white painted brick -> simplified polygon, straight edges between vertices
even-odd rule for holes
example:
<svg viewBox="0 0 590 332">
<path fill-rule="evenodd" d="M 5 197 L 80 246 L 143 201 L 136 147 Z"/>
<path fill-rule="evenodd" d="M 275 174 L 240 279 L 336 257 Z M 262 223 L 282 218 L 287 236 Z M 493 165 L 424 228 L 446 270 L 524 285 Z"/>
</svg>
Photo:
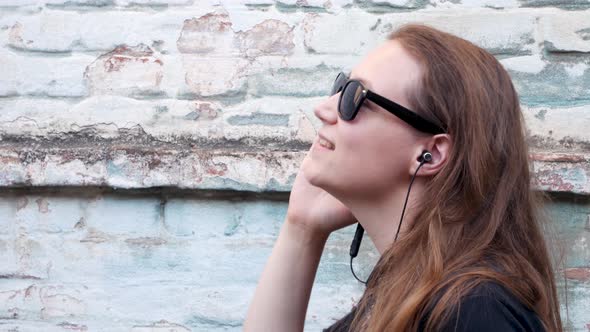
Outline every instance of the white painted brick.
<svg viewBox="0 0 590 332">
<path fill-rule="evenodd" d="M 69 0 L 71 1 L 65 0 L 43 0 L 44 4 L 57 6 L 62 7 L 72 7 L 77 8 L 77 6 L 102 7 L 111 5 L 115 2 L 112 0 Z"/>
<path fill-rule="evenodd" d="M 564 64 L 564 69 L 568 74 L 569 76 L 573 78 L 582 77 L 590 67 L 590 65 L 585 63 L 576 63 L 572 64 Z"/>
<path fill-rule="evenodd" d="M 0 284 L 0 312 L 5 316 L 17 312 L 19 319 L 8 321 L 20 330 L 35 329 L 50 331 L 85 327 L 89 330 L 127 331 L 164 328 L 196 331 L 239 330 L 254 292 L 257 279 L 263 268 L 279 230 L 267 224 L 278 222 L 278 217 L 285 212 L 286 203 L 254 202 L 222 202 L 176 198 L 167 217 L 182 227 L 189 223 L 197 227 L 195 235 L 184 236 L 183 241 L 174 242 L 172 238 L 163 245 L 141 247 L 130 245 L 122 236 L 111 242 L 94 243 L 80 242 L 78 237 L 65 237 L 61 246 L 45 237 L 43 248 L 52 259 L 53 265 L 49 274 L 50 280 L 35 280 L 9 279 Z M 362 294 L 362 286 L 351 276 L 348 264 L 348 246 L 355 227 L 349 227 L 333 234 L 328 240 L 311 296 L 306 322 L 305 331 L 316 331 L 326 327 L 347 313 Z M 585 297 L 572 295 L 570 316 L 573 324 L 583 326 Z M 361 253 L 355 262 L 364 265 L 356 271 L 363 276 L 375 261 L 376 256 L 370 256 L 365 251 L 373 248 L 367 240 L 361 247 Z M 243 215 L 243 222 L 231 236 L 218 224 L 225 224 L 234 213 Z M 129 210 L 143 210 L 144 206 L 128 201 L 124 203 Z M 570 294 L 585 295 L 585 289 L 570 285 Z M 72 198 L 82 206 L 90 206 L 88 199 Z M 45 321 L 35 321 L 36 317 L 42 317 Z M 122 198 L 115 196 L 108 199 L 115 200 Z M 53 202 L 61 201 L 50 197 Z"/>
<path fill-rule="evenodd" d="M 20 56 L 12 52 L 0 49 L 0 62 L 3 63 L 3 74 L 0 78 L 0 96 L 21 95 L 43 95 L 52 96 L 75 97 L 85 96 L 87 94 L 83 79 L 83 75 L 86 65 L 92 61 L 92 57 L 84 55 L 78 55 L 70 57 L 42 57 L 34 56 L 30 57 Z"/>
<path fill-rule="evenodd" d="M 235 202 L 176 199 L 167 201 L 165 217 L 166 228 L 171 234 L 182 237 L 187 236 L 200 241 L 205 241 L 210 238 L 241 235 L 254 234 L 258 237 L 268 236 L 273 237 L 277 235 L 286 214 L 286 208 L 284 203 L 260 202 L 251 202 L 245 203 Z"/>
<path fill-rule="evenodd" d="M 430 9 L 443 10 L 464 10 L 487 8 L 491 8 L 499 10 L 506 10 L 520 7 L 521 3 L 516 0 L 465 0 L 459 1 L 437 0 L 430 0 L 426 6 L 426 8 Z"/>
<path fill-rule="evenodd" d="M 160 218 L 160 200 L 153 198 L 148 198 L 134 197 L 113 199 L 109 197 L 99 197 L 95 201 L 91 201 L 86 207 L 85 222 L 88 228 L 93 228 L 110 235 L 124 236 L 136 238 L 139 237 L 155 237 L 159 235 L 162 230 L 162 224 Z M 137 208 L 131 209 L 127 208 L 134 205 Z"/>
<path fill-rule="evenodd" d="M 587 52 L 587 10 L 564 12 L 549 8 L 493 10 L 478 7 L 511 8 L 520 6 L 515 0 L 433 1 L 418 4 L 414 1 L 286 0 L 193 1 L 189 0 L 81 0 L 19 1 L 5 0 L 0 21 L 1 96 L 26 95 L 0 99 L 0 186 L 33 186 L 112 186 L 122 188 L 146 188 L 157 186 L 192 189 L 271 190 L 288 191 L 298 167 L 321 122 L 313 114 L 313 106 L 324 98 L 336 72 L 350 70 L 361 56 L 401 23 L 419 21 L 455 33 L 502 55 L 502 64 L 510 71 L 527 100 L 541 99 L 534 90 L 546 90 L 562 98 L 542 99 L 542 103 L 562 103 L 583 103 L 588 65 L 583 56 L 561 62 L 561 51 Z M 80 188 L 81 195 L 37 194 L 14 196 L 6 193 L 0 201 L 0 314 L 3 330 L 34 331 L 239 331 L 256 285 L 286 214 L 286 202 L 215 201 L 175 196 L 164 203 L 159 195 L 95 195 Z M 588 106 L 527 107 L 523 109 L 533 149 L 537 189 L 590 194 L 586 152 L 588 141 Z M 321 259 L 310 301 L 305 331 L 320 331 L 347 313 L 363 291 L 350 273 L 348 250 L 354 226 L 331 234 Z M 586 329 L 587 289 L 580 284 L 570 290 L 570 320 L 577 331 Z M 354 264 L 358 274 L 365 279 L 378 256 L 370 241 L 365 241 Z M 200 16 L 223 11 L 229 28 L 219 35 L 212 29 L 197 29 Z M 585 237 L 578 235 L 570 249 L 580 261 L 586 256 Z M 89 142 L 71 147 L 60 140 L 74 135 Z M 126 59 L 118 71 L 106 71 L 117 56 Z M 426 6 L 425 10 L 395 13 L 395 7 Z M 542 41 L 552 54 L 548 57 L 537 49 Z M 135 144 L 119 140 L 136 134 Z M 16 147 L 7 139 L 23 140 Z M 307 54 L 303 43 L 317 52 Z M 51 4 L 39 11 L 35 5 Z M 526 85 L 533 80 L 544 85 Z M 565 84 L 571 92 L 561 93 Z M 25 146 L 33 138 L 40 140 Z"/>
<path fill-rule="evenodd" d="M 37 17 L 33 16 L 27 16 L 17 17 L 9 32 L 9 45 L 18 49 L 37 50 L 41 50 L 49 52 L 62 52 L 79 48 L 76 44 L 79 34 L 77 30 L 79 26 L 79 14 L 70 12 L 55 12 L 43 14 Z"/>
<path fill-rule="evenodd" d="M 63 102 L 56 103 L 19 100 L 7 100 L 0 108 L 7 111 L 0 112 L 0 128 L 4 133 L 36 135 L 42 137 L 58 132 L 69 133 L 92 129 L 97 137 L 107 139 L 120 137 L 119 128 L 139 128 L 161 141 L 176 144 L 179 137 L 190 139 L 241 141 L 249 144 L 258 140 L 273 140 L 266 143 L 265 148 L 278 148 L 290 140 L 309 143 L 314 139 L 316 130 L 321 124 L 313 114 L 313 107 L 320 99 L 293 99 L 271 98 L 255 99 L 217 112 L 192 117 L 199 108 L 192 108 L 193 102 L 167 102 L 137 101 L 127 98 L 106 96 L 87 100 L 73 107 Z M 205 158 L 201 153 L 184 154 L 176 149 L 161 150 L 142 153 L 108 149 L 96 161 L 89 161 L 76 155 L 74 151 L 54 153 L 40 159 L 7 151 L 3 151 L 2 180 L 6 184 L 26 182 L 33 185 L 110 185 L 127 188 L 174 185 L 186 188 L 247 188 L 255 190 L 276 186 L 287 188 L 298 167 L 297 161 L 305 155 L 305 151 L 290 153 L 273 153 L 273 158 L 279 160 L 281 168 L 260 154 L 240 153 L 231 156 L 219 151 Z M 545 147 L 550 149 L 581 148 L 590 140 L 586 130 L 586 107 L 546 109 L 542 107 L 524 111 L 536 147 Z M 27 158 L 31 159 L 25 168 L 20 163 Z M 18 114 L 17 109 L 27 109 L 28 113 Z M 587 183 L 576 190 L 587 190 Z M 66 113 L 58 107 L 70 107 Z M 172 131 L 181 136 L 170 136 Z M 542 121 L 543 115 L 551 120 Z M 165 113 L 158 110 L 166 106 Z"/>
<path fill-rule="evenodd" d="M 160 85 L 163 77 L 163 63 L 160 57 L 147 45 L 141 44 L 136 46 L 120 46 L 111 52 L 103 55 L 87 67 L 84 75 L 87 80 L 90 92 L 92 95 L 101 94 L 145 95 L 161 93 Z"/>
<path fill-rule="evenodd" d="M 118 6 L 136 6 L 140 5 L 157 6 L 163 5 L 164 6 L 180 6 L 191 5 L 196 0 L 115 0 L 115 4 Z M 200 2 L 199 5 L 203 5 Z"/>
<path fill-rule="evenodd" d="M 3 197 L 0 200 L 0 235 L 14 235 L 14 215 L 18 207 L 20 207 L 25 203 L 21 197 L 17 198 L 9 197 Z M 7 242 L 0 242 L 0 246 L 6 250 Z M 28 203 L 28 199 L 26 202 Z"/>
<path fill-rule="evenodd" d="M 534 54 L 532 55 L 520 56 L 512 57 L 500 60 L 501 64 L 508 70 L 532 74 L 537 74 L 541 72 L 548 65 L 548 61 L 542 59 L 541 54 Z"/>
<path fill-rule="evenodd" d="M 85 185 L 94 181 L 100 181 L 106 178 L 108 173 L 107 168 L 103 162 L 85 162 L 79 159 L 69 160 L 55 156 L 49 156 L 45 159 L 43 168 L 38 168 L 33 165 L 29 171 L 36 172 L 42 176 L 37 179 L 31 181 L 31 185 L 38 183 L 61 183 L 64 185 Z"/>
<path fill-rule="evenodd" d="M 368 8 L 370 8 L 374 11 L 377 10 L 381 7 L 385 6 L 386 9 L 393 8 L 416 8 L 421 7 L 420 2 L 411 0 L 370 0 L 364 5 Z M 385 9 L 380 9 L 383 10 Z"/>
<path fill-rule="evenodd" d="M 389 33 L 398 27 L 406 23 L 423 23 L 457 35 L 470 41 L 495 53 L 510 52 L 508 53 L 530 52 L 534 49 L 533 40 L 535 18 L 534 14 L 519 12 L 501 12 L 489 10 L 482 10 L 464 13 L 448 13 L 416 12 L 376 15 L 367 13 L 363 11 L 352 9 L 341 15 L 313 14 L 308 15 L 303 26 L 305 33 L 305 44 L 307 48 L 319 53 L 342 54 L 363 54 L 383 41 Z"/>
<path fill-rule="evenodd" d="M 83 298 L 85 294 L 85 289 L 80 289 L 70 290 L 70 292 L 64 292 L 65 287 L 55 286 L 48 286 L 39 289 L 39 294 L 41 301 L 42 308 L 41 311 L 41 318 L 43 319 L 59 317 L 64 317 L 79 316 L 85 314 L 88 308 Z"/>
<path fill-rule="evenodd" d="M 10 24 L 10 44 L 14 47 L 26 50 L 54 52 L 64 52 L 85 50 L 100 51 L 110 51 L 122 44 L 135 45 L 142 44 L 151 45 L 158 40 L 164 52 L 176 52 L 176 43 L 184 20 L 200 13 L 204 14 L 211 8 L 204 7 L 192 9 L 189 15 L 186 11 L 169 11 L 153 14 L 135 11 L 118 11 L 76 12 L 53 10 L 44 10 L 40 14 L 31 16 L 17 16 L 12 18 L 12 22 L 4 21 L 4 24 Z"/>
<path fill-rule="evenodd" d="M 200 43 L 211 43 L 215 47 L 219 47 L 219 54 L 225 54 L 232 50 L 233 32 L 244 32 L 269 19 L 280 21 L 292 28 L 300 22 L 303 17 L 301 13 L 290 15 L 274 11 L 268 12 L 249 12 L 246 8 L 228 7 L 226 12 L 211 6 L 190 6 L 190 10 L 173 9 L 150 14 L 140 11 L 86 11 L 80 12 L 53 10 L 49 9 L 32 16 L 12 15 L 0 19 L 1 24 L 8 27 L 8 44 L 15 48 L 28 51 L 60 52 L 83 51 L 110 51 L 122 44 L 131 45 L 144 44 L 150 46 L 157 45 L 163 54 L 171 54 L 196 47 Z M 195 24 L 203 28 L 198 19 L 215 12 L 220 13 L 229 12 L 228 23 L 230 28 L 222 39 L 213 31 L 195 31 Z"/>
<path fill-rule="evenodd" d="M 147 325 L 136 325 L 132 327 L 131 331 L 134 332 L 190 332 L 190 329 L 179 324 L 169 322 L 165 320 L 163 320 Z"/>
<path fill-rule="evenodd" d="M 277 0 L 276 2 L 287 5 L 296 6 L 301 6 L 318 7 L 322 7 L 326 5 L 326 2 L 321 0 Z"/>
<path fill-rule="evenodd" d="M 120 150 L 113 152 L 114 158 L 112 162 L 103 160 L 99 161 L 107 168 L 106 177 L 96 178 L 90 169 L 76 169 L 82 179 L 79 183 L 88 186 L 106 186 L 118 188 L 147 188 L 155 186 L 173 186 L 181 188 L 224 189 L 257 191 L 276 190 L 283 191 L 290 187 L 295 172 L 304 154 L 300 152 L 246 153 L 228 155 L 222 150 L 213 155 L 210 151 L 204 155 L 190 154 L 180 151 L 161 151 L 155 168 L 151 166 L 154 162 L 154 154 L 138 155 L 133 152 Z M 29 185 L 40 186 L 51 186 L 62 185 L 61 177 L 75 170 L 63 166 L 59 177 L 48 177 L 45 171 L 46 167 L 41 160 L 30 161 L 28 168 L 18 167 L 21 162 L 0 166 L 0 184 L 4 186 L 22 184 L 22 178 L 26 178 Z M 65 161 L 72 157 L 55 155 Z M 14 169 L 18 170 L 14 174 L 10 172 Z"/>
<path fill-rule="evenodd" d="M 17 199 L 11 201 L 13 209 L 15 209 L 11 218 L 17 228 L 21 231 L 29 234 L 38 233 L 70 233 L 75 231 L 75 226 L 80 220 L 81 210 L 78 202 L 73 201 L 68 197 L 52 197 L 50 198 L 42 196 L 22 196 Z"/>
<path fill-rule="evenodd" d="M 99 8 L 105 6 L 172 6 L 191 5 L 195 0 L 4 0 L 0 3 L 0 7 L 20 7 L 32 5 L 43 6 L 58 7 L 66 9 L 76 9 L 80 6 L 94 7 Z"/>
<path fill-rule="evenodd" d="M 587 106 L 577 106 L 579 107 L 561 108 L 537 107 L 524 108 L 523 113 L 528 131 L 530 136 L 535 137 L 544 141 L 547 147 L 550 147 L 558 142 L 571 141 L 571 143 L 580 142 L 590 143 L 590 133 L 588 130 L 590 123 L 589 111 Z M 567 148 L 567 144 L 562 148 Z"/>
<path fill-rule="evenodd" d="M 256 25 L 249 30 L 241 32 L 236 35 L 240 50 L 240 52 L 248 57 L 253 57 L 261 55 L 287 55 L 291 54 L 295 46 L 293 42 L 293 31 L 294 27 L 290 27 L 287 23 L 273 19 L 268 19 Z"/>
<path fill-rule="evenodd" d="M 6 272 L 11 274 L 15 274 L 26 278 L 41 279 L 47 278 L 52 265 L 51 260 L 51 255 L 54 251 L 47 249 L 58 247 L 60 240 L 56 240 L 57 237 L 37 234 L 30 235 L 19 229 L 14 235 L 14 241 L 11 243 L 14 249 L 15 267 L 15 271 L 9 266 Z"/>
<path fill-rule="evenodd" d="M 545 42 L 549 43 L 544 46 L 550 51 L 566 51 L 585 52 L 590 53 L 590 10 L 574 12 L 554 12 L 540 17 L 540 25 L 542 29 Z"/>
<path fill-rule="evenodd" d="M 313 113 L 313 106 L 320 102 L 321 98 L 303 98 L 273 97 L 249 100 L 233 106 L 225 107 L 210 102 L 165 100 L 157 101 L 142 101 L 116 96 L 99 96 L 86 99 L 79 103 L 44 99 L 9 99 L 0 101 L 0 131 L 5 135 L 30 135 L 46 137 L 53 133 L 75 133 L 91 128 L 94 135 L 107 139 L 120 136 L 119 129 L 132 130 L 139 127 L 148 134 L 167 142 L 175 142 L 180 136 L 192 139 L 216 140 L 225 138 L 234 140 L 260 138 L 276 139 L 278 143 L 296 138 L 311 143 L 315 135 L 309 134 L 309 130 L 320 126 L 321 122 Z M 258 123 L 229 125 L 236 119 L 252 117 L 256 121 L 257 114 L 283 117 L 287 122 L 286 126 L 266 125 L 261 119 Z M 76 168 L 82 166 L 91 167 L 92 163 L 83 165 L 73 163 L 69 166 Z M 96 177 L 100 177 L 104 174 L 96 167 Z M 178 136 L 169 136 L 172 131 Z M 307 133 L 301 134 L 301 129 Z"/>
<path fill-rule="evenodd" d="M 352 5 L 354 1 L 352 0 L 332 0 L 328 1 L 324 0 L 307 0 L 303 1 L 299 0 L 218 0 L 215 2 L 225 7 L 230 7 L 238 5 L 253 5 L 251 6 L 262 5 L 271 6 L 276 4 L 281 5 L 285 5 L 289 6 L 300 7 L 321 8 L 330 11 L 337 9 L 339 10 L 345 6 Z"/>
<path fill-rule="evenodd" d="M 182 55 L 183 65 L 186 71 L 186 83 L 188 91 L 198 96 L 211 96 L 223 94 L 234 94 L 244 89 L 246 80 L 246 74 L 244 73 L 248 65 L 248 61 L 241 59 L 219 58 L 207 58 L 191 55 Z"/>
<path fill-rule="evenodd" d="M 301 97 L 314 96 L 327 97 L 332 84 L 338 72 L 348 72 L 361 60 L 360 56 L 337 55 L 317 55 L 313 56 L 295 56 L 284 58 L 265 56 L 255 58 L 248 70 L 248 93 L 257 96 L 270 96 L 277 95 Z"/>
<path fill-rule="evenodd" d="M 249 5 L 271 5 L 275 4 L 276 0 L 217 0 L 216 2 L 225 7 L 227 6 L 231 6 L 232 4 Z"/>
<path fill-rule="evenodd" d="M 221 53 L 227 56 L 233 53 L 237 53 L 233 47 L 234 37 L 234 32 L 232 28 L 232 23 L 226 10 L 221 10 L 212 12 L 199 17 L 194 17 L 190 19 L 186 19 L 183 24 L 177 43 L 178 50 L 183 53 L 196 53 L 200 54 L 215 53 Z"/>
<path fill-rule="evenodd" d="M 18 263 L 17 258 L 16 249 L 14 245 L 14 235 L 15 233 L 12 229 L 12 219 L 6 219 L 6 222 L 10 222 L 11 225 L 9 226 L 11 231 L 10 234 L 0 236 L 0 260 L 2 263 L 0 266 L 0 274 L 6 276 L 18 273 Z M 3 295 L 0 292 L 0 300 Z M 1 216 L 4 217 L 4 215 Z"/>
<path fill-rule="evenodd" d="M 0 2 L 0 7 L 15 7 L 24 6 L 35 5 L 39 3 L 41 1 L 37 0 L 2 0 L 4 1 Z"/>
</svg>

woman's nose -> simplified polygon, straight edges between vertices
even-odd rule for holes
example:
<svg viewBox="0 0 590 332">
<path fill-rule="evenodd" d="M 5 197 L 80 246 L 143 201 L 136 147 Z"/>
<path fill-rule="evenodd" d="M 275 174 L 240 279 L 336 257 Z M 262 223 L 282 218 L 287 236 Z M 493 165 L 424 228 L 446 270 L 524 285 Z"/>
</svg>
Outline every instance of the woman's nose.
<svg viewBox="0 0 590 332">
<path fill-rule="evenodd" d="M 337 122 L 337 106 L 338 100 L 337 95 L 335 95 L 325 99 L 318 104 L 314 108 L 314 112 L 315 116 L 325 123 L 329 124 L 333 124 Z"/>
</svg>

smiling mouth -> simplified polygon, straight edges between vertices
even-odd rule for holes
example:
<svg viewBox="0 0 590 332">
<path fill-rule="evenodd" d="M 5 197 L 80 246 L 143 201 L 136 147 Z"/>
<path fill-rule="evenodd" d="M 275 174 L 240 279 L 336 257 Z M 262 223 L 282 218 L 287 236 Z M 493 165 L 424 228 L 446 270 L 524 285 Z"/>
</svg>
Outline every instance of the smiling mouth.
<svg viewBox="0 0 590 332">
<path fill-rule="evenodd" d="M 318 137 L 318 142 L 321 146 L 330 150 L 334 150 L 335 146 L 331 143 L 325 140 L 320 137 Z"/>
</svg>

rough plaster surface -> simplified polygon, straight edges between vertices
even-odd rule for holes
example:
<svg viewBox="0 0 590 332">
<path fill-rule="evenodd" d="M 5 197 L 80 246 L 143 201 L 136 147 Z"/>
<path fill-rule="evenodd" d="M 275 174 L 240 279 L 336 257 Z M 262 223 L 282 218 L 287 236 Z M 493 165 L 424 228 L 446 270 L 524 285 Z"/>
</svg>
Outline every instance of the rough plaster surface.
<svg viewBox="0 0 590 332">
<path fill-rule="evenodd" d="M 286 200 L 271 200 L 240 196 L 220 198 L 186 194 L 120 193 L 95 189 L 77 190 L 32 194 L 19 190 L 3 194 L 0 201 L 0 306 L 0 330 L 7 331 L 18 327 L 17 331 L 60 331 L 70 329 L 86 331 L 127 331 L 136 329 L 158 327 L 155 331 L 239 331 L 255 286 L 283 222 L 287 207 Z M 563 304 L 567 293 L 569 309 L 569 329 L 583 331 L 587 320 L 590 273 L 582 266 L 590 259 L 589 230 L 590 199 L 579 197 L 575 199 L 557 196 L 549 207 L 553 218 L 552 228 L 570 244 L 566 249 L 565 275 L 568 282 L 566 291 L 564 280 L 560 279 L 559 288 Z M 306 330 L 315 332 L 348 312 L 362 293 L 362 286 L 350 274 L 348 250 L 355 227 L 349 227 L 333 233 L 328 241 L 318 270 L 307 317 Z M 367 277 L 378 256 L 371 242 L 365 239 L 358 257 L 354 262 L 356 272 L 363 278 Z M 565 305 L 561 311 L 566 318 Z"/>
<path fill-rule="evenodd" d="M 570 289 L 559 294 L 569 299 L 567 330 L 587 332 L 590 328 L 590 256 L 589 251 L 590 133 L 590 2 L 574 0 L 397 0 L 390 1 L 314 0 L 215 0 L 3 0 L 0 9 L 0 188 L 0 331 L 239 331 L 247 306 L 285 215 L 287 194 L 300 163 L 321 125 L 312 109 L 327 93 L 336 72 L 349 70 L 393 29 L 407 22 L 423 22 L 471 40 L 493 53 L 507 68 L 520 95 L 527 128 L 536 188 L 557 194 L 551 209 L 566 245 L 565 275 Z M 349 273 L 347 250 L 353 230 L 347 228 L 331 236 L 316 278 L 305 329 L 314 332 L 346 313 L 362 291 Z M 358 269 L 367 274 L 376 259 L 375 249 L 365 242 Z M 243 200 L 244 191 L 267 196 Z"/>
</svg>

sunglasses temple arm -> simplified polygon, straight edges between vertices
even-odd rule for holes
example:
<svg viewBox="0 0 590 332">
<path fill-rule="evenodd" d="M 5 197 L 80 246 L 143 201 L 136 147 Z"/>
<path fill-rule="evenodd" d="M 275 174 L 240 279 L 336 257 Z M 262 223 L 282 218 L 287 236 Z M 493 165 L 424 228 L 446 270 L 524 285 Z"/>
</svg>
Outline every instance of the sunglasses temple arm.
<svg viewBox="0 0 590 332">
<path fill-rule="evenodd" d="M 443 129 L 406 108 L 388 99 L 370 91 L 371 90 L 367 90 L 366 97 L 370 100 L 374 102 L 378 105 L 397 116 L 401 119 L 409 124 L 416 129 L 423 132 L 427 132 L 433 134 L 438 134 L 446 132 Z"/>
</svg>

